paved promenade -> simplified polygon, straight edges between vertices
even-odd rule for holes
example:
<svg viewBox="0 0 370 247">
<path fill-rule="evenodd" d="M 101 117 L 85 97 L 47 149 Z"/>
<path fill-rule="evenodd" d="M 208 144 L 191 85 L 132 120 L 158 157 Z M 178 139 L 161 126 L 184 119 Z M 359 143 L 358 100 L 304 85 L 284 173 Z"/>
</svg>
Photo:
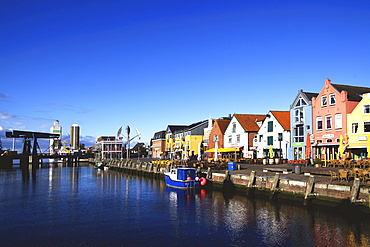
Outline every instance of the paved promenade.
<svg viewBox="0 0 370 247">
<path fill-rule="evenodd" d="M 269 168 L 272 170 L 279 169 L 284 170 L 288 170 L 288 174 L 283 174 L 281 171 L 280 179 L 284 179 L 300 181 L 308 181 L 308 176 L 304 174 L 310 173 L 309 174 L 315 176 L 315 183 L 329 183 L 334 184 L 353 185 L 353 179 L 350 179 L 349 182 L 345 181 L 335 180 L 331 181 L 330 171 L 338 171 L 338 169 L 342 169 L 344 168 L 326 167 L 321 167 L 321 168 L 310 166 L 300 166 L 301 173 L 296 175 L 295 170 L 295 165 L 274 164 L 274 165 L 251 164 L 247 164 L 237 163 L 237 168 L 240 167 L 240 170 L 234 170 L 229 172 L 232 174 L 237 174 L 250 175 L 251 171 L 255 171 L 257 176 L 270 177 L 274 177 L 276 171 L 272 171 L 264 172 L 264 170 L 269 170 Z M 368 187 L 370 188 L 370 183 L 361 183 L 361 186 Z M 214 170 L 213 172 L 217 173 L 218 172 L 223 173 L 227 170 Z"/>
</svg>

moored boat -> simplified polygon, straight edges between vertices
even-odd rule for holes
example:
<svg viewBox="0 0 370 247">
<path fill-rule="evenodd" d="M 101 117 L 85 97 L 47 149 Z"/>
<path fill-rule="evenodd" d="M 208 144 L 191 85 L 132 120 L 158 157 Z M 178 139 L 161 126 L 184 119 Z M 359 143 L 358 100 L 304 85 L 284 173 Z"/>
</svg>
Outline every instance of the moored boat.
<svg viewBox="0 0 370 247">
<path fill-rule="evenodd" d="M 97 162 L 96 164 L 95 162 L 95 167 L 101 169 L 102 169 L 106 166 L 101 162 Z"/>
<path fill-rule="evenodd" d="M 189 189 L 198 188 L 206 183 L 206 179 L 204 178 L 200 178 L 196 176 L 196 169 L 192 168 L 174 168 L 169 171 L 164 173 L 165 181 L 167 186 L 176 188 L 185 189 Z"/>
</svg>

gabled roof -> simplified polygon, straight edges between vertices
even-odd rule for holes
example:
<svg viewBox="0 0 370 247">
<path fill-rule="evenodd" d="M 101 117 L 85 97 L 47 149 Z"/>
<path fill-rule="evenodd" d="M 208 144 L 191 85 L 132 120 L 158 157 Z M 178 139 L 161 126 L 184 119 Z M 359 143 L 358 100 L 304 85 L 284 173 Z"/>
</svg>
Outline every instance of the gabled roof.
<svg viewBox="0 0 370 247">
<path fill-rule="evenodd" d="M 168 124 L 167 129 L 170 129 L 173 134 L 175 131 L 176 131 L 184 129 L 188 127 L 187 125 L 169 125 Z"/>
<path fill-rule="evenodd" d="M 215 126 L 217 121 L 217 125 L 218 125 L 220 130 L 222 134 L 224 134 L 230 121 L 232 120 L 229 119 L 216 119 L 215 122 Z"/>
<path fill-rule="evenodd" d="M 318 93 L 304 92 L 301 93 L 304 94 L 305 94 L 307 98 L 311 101 L 314 96 L 315 98 L 320 94 Z"/>
<path fill-rule="evenodd" d="M 234 114 L 235 117 L 244 129 L 246 131 L 258 131 L 260 127 L 258 126 L 256 122 L 263 121 L 266 117 L 266 115 L 262 115 L 244 114 Z"/>
<path fill-rule="evenodd" d="M 283 128 L 285 130 L 290 130 L 290 112 L 288 111 L 270 111 L 270 113 L 274 115 L 274 116 Z"/>
<path fill-rule="evenodd" d="M 362 95 L 365 93 L 370 93 L 370 88 L 366 87 L 362 87 L 346 85 L 335 84 L 331 84 L 339 93 L 343 91 L 346 91 L 348 94 L 348 99 L 349 101 L 353 101 L 360 102 L 362 99 L 361 95 Z"/>
</svg>

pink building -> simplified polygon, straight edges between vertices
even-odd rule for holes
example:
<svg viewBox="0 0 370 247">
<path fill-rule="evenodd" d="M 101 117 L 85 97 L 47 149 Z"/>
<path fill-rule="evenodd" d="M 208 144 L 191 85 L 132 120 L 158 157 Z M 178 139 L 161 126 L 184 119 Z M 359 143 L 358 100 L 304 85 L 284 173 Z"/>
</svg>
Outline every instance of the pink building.
<svg viewBox="0 0 370 247">
<path fill-rule="evenodd" d="M 312 98 L 313 129 L 314 141 L 313 147 L 315 155 L 315 158 L 320 158 L 324 160 L 340 159 L 338 151 L 341 135 L 345 141 L 347 127 L 347 114 L 351 113 L 353 110 L 361 100 L 363 94 L 370 91 L 370 88 L 336 84 L 332 84 L 330 79 L 326 79 L 325 84 L 318 96 Z"/>
</svg>

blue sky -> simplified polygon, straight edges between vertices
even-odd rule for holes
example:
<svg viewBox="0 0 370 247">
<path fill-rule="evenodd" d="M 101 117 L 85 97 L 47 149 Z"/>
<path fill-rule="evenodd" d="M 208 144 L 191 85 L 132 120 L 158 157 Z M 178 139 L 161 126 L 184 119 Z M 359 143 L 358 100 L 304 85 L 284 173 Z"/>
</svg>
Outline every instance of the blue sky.
<svg viewBox="0 0 370 247">
<path fill-rule="evenodd" d="M 330 78 L 332 83 L 362 86 L 370 86 L 370 31 L 370 1 L 313 0 L 305 1 L 264 0 L 196 1 L 159 0 L 153 1 L 49 1 L 26 1 L 6 0 L 0 2 L 0 132 L 10 129 L 48 132 L 56 118 L 67 134 L 72 124 L 80 124 L 81 134 L 89 146 L 96 137 L 103 135 L 115 135 L 120 126 L 129 126 L 142 132 L 142 141 L 149 142 L 154 133 L 164 129 L 170 124 L 191 124 L 211 117 L 216 118 L 235 113 L 247 114 L 252 113 L 264 114 L 271 110 L 288 110 L 299 89 L 309 92 L 320 92 L 326 78 Z"/>
</svg>

